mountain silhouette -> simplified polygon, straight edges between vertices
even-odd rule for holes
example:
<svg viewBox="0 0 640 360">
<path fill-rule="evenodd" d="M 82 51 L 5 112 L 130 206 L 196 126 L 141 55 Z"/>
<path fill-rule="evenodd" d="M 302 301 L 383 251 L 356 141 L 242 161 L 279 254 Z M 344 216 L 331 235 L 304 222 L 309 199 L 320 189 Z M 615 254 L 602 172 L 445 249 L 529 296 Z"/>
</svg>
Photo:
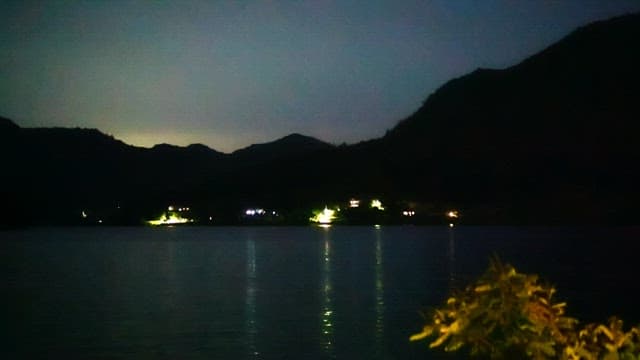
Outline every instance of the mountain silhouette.
<svg viewBox="0 0 640 360">
<path fill-rule="evenodd" d="M 294 133 L 274 141 L 260 144 L 254 144 L 242 149 L 240 149 L 232 153 L 233 157 L 244 159 L 263 159 L 267 157 L 270 159 L 284 158 L 294 156 L 298 153 L 305 154 L 309 152 L 323 151 L 332 149 L 334 146 L 312 137 Z M 297 152 L 291 152 L 294 148 Z"/>
<path fill-rule="evenodd" d="M 419 182 L 416 187 L 428 186 L 448 198 L 487 204 L 492 209 L 504 207 L 505 211 L 528 212 L 521 217 L 539 217 L 543 213 L 557 221 L 574 217 L 595 220 L 628 217 L 629 205 L 616 202 L 618 198 L 636 194 L 635 183 L 639 174 L 633 165 L 640 155 L 635 138 L 640 129 L 638 100 L 640 79 L 640 48 L 632 43 L 640 34 L 640 14 L 633 14 L 582 27 L 552 46 L 514 66 L 503 70 L 480 69 L 447 83 L 430 96 L 414 114 L 401 122 L 382 139 L 381 146 L 391 153 L 390 157 L 405 159 L 402 163 L 387 164 L 388 168 L 413 169 L 409 174 Z M 427 164 L 421 167 L 409 166 L 418 163 Z"/>
<path fill-rule="evenodd" d="M 190 204 L 203 218 L 213 213 L 221 223 L 234 223 L 245 206 L 271 207 L 289 211 L 294 221 L 306 221 L 308 208 L 355 197 L 383 197 L 395 212 L 408 204 L 435 213 L 454 207 L 460 209 L 468 223 L 637 223 L 640 175 L 640 151 L 636 137 L 639 132 L 640 47 L 635 43 L 640 36 L 640 14 L 632 14 L 584 26 L 542 51 L 507 69 L 480 69 L 444 84 L 426 99 L 420 108 L 381 138 L 337 147 L 299 133 L 225 154 L 199 144 L 181 147 L 161 143 L 149 149 L 129 145 L 93 129 L 21 128 L 6 118 L 0 118 L 0 149 L 6 159 L 1 194 L 7 202 L 2 214 L 5 223 L 76 223 L 84 209 L 90 209 L 115 223 L 136 223 L 172 203 Z"/>
</svg>

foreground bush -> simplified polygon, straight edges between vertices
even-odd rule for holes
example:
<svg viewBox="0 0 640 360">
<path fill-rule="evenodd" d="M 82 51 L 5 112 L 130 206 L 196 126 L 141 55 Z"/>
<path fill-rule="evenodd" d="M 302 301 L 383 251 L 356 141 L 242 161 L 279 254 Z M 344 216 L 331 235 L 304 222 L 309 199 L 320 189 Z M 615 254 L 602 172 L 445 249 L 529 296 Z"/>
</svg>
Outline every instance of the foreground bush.
<svg viewBox="0 0 640 360">
<path fill-rule="evenodd" d="M 447 351 L 455 351 L 467 346 L 471 354 L 494 359 L 569 359 L 640 360 L 640 327 L 635 327 L 625 332 L 621 320 L 612 317 L 607 324 L 589 324 L 580 328 L 576 319 L 565 316 L 566 303 L 554 303 L 552 298 L 555 291 L 553 287 L 539 283 L 538 276 L 518 273 L 513 267 L 494 260 L 485 274 L 474 284 L 448 299 L 444 307 L 434 310 L 432 317 L 421 332 L 410 337 L 412 341 L 432 338 L 429 348 L 443 347 Z"/>
</svg>

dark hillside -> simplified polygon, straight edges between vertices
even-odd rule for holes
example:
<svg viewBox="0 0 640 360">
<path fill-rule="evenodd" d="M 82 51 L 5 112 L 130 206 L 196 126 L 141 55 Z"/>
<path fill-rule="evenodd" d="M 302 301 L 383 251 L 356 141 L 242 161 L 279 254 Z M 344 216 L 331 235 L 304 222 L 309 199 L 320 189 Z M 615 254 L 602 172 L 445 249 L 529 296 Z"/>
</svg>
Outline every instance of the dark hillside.
<svg viewBox="0 0 640 360">
<path fill-rule="evenodd" d="M 502 70 L 481 69 L 446 84 L 428 98 L 420 109 L 387 134 L 380 144 L 395 158 L 408 153 L 402 164 L 387 162 L 389 168 L 411 168 L 411 164 L 424 164 L 412 172 L 416 192 L 424 193 L 423 185 L 431 186 L 433 197 L 438 194 L 468 202 L 503 204 L 509 210 L 530 211 L 534 214 L 523 213 L 523 217 L 536 217 L 545 212 L 556 213 L 559 220 L 572 217 L 597 220 L 624 217 L 629 208 L 620 202 L 620 192 L 628 192 L 627 196 L 636 196 L 635 183 L 638 179 L 638 170 L 633 165 L 640 157 L 640 152 L 635 138 L 640 129 L 640 108 L 635 105 L 639 99 L 640 69 L 640 47 L 629 42 L 640 36 L 640 15 L 635 14 L 593 24 L 579 29 L 554 45 L 513 67 Z"/>
</svg>

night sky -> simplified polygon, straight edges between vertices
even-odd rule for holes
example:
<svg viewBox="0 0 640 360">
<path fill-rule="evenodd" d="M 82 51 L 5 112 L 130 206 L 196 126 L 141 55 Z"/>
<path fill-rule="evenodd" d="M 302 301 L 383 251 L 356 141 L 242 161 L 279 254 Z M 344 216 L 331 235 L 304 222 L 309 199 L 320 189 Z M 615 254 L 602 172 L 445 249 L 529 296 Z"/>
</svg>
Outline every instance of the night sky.
<svg viewBox="0 0 640 360">
<path fill-rule="evenodd" d="M 253 143 L 272 141 L 295 131 L 334 143 L 351 143 L 382 136 L 385 131 L 416 110 L 429 94 L 446 81 L 481 67 L 503 68 L 514 64 L 565 36 L 579 25 L 640 10 L 640 0 L 516 1 L 187 1 L 0 1 L 0 115 L 11 118 L 23 127 L 52 126 L 97 128 L 128 143 L 147 147 L 162 142 L 183 145 L 199 142 L 226 153 Z"/>
</svg>

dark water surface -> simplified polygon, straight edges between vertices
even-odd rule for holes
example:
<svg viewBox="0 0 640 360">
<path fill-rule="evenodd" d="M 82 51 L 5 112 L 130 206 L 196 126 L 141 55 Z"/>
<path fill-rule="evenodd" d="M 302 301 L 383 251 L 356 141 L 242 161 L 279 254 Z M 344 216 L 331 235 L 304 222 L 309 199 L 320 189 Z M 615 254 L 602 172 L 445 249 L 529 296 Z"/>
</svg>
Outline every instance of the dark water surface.
<svg viewBox="0 0 640 360">
<path fill-rule="evenodd" d="M 558 299 L 569 301 L 568 313 L 587 321 L 602 321 L 612 314 L 621 316 L 630 324 L 640 324 L 640 279 L 640 228 L 440 227 L 336 227 L 220 228 L 178 227 L 174 228 L 47 228 L 0 232 L 0 276 L 2 292 L 2 343 L 0 358 L 175 359 L 434 359 L 453 357 L 428 350 L 425 343 L 408 343 L 408 335 L 421 329 L 420 311 L 443 303 L 450 288 L 462 286 L 483 273 L 493 253 L 525 272 L 535 272 L 558 287 Z"/>
</svg>

